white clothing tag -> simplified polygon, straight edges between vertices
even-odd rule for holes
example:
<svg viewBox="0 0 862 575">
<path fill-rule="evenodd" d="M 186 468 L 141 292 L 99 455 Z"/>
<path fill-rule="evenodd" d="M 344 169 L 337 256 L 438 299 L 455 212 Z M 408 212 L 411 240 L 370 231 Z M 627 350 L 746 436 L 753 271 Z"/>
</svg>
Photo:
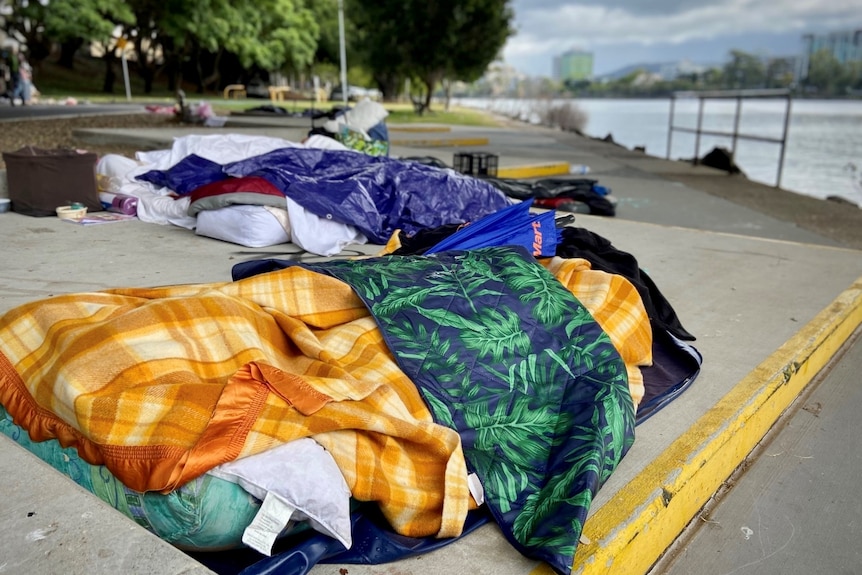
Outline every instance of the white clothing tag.
<svg viewBox="0 0 862 575">
<path fill-rule="evenodd" d="M 484 489 L 478 477 L 475 473 L 468 474 L 468 487 L 470 492 L 478 506 L 481 506 L 484 502 Z"/>
<path fill-rule="evenodd" d="M 243 532 L 242 542 L 261 553 L 270 557 L 275 540 L 286 526 L 295 510 L 296 509 L 271 492 L 267 492 L 262 504 L 254 519 Z"/>
</svg>

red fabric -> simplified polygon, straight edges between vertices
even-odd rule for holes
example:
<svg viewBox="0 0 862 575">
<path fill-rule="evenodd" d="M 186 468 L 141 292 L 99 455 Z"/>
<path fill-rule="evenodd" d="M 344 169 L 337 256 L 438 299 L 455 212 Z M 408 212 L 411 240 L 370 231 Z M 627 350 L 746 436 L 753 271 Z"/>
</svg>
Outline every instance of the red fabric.
<svg viewBox="0 0 862 575">
<path fill-rule="evenodd" d="M 204 210 L 214 210 L 233 205 L 253 205 L 270 206 L 282 208 L 286 208 L 286 199 L 284 194 L 276 187 L 264 178 L 251 176 L 229 178 L 200 186 L 190 193 L 191 201 L 188 210 L 189 215 L 193 216 Z"/>
<path fill-rule="evenodd" d="M 192 202 L 205 198 L 216 196 L 223 194 L 238 192 L 255 193 L 274 196 L 282 199 L 285 195 L 276 187 L 264 178 L 252 176 L 247 177 L 229 178 L 203 185 L 191 192 L 190 196 Z"/>
</svg>

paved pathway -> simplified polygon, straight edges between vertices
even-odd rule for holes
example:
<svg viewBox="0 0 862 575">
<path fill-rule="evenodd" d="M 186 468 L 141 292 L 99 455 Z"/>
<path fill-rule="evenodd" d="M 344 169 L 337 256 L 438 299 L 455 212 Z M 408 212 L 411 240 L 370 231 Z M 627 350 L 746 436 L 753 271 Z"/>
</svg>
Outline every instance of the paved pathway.
<svg viewBox="0 0 862 575">
<path fill-rule="evenodd" d="M 0 122 L 7 121 L 19 121 L 23 119 L 42 119 L 54 117 L 63 117 L 93 115 L 120 114 L 140 113 L 146 111 L 142 104 L 94 104 L 60 105 L 37 104 L 26 106 L 12 106 L 0 103 Z"/>
</svg>

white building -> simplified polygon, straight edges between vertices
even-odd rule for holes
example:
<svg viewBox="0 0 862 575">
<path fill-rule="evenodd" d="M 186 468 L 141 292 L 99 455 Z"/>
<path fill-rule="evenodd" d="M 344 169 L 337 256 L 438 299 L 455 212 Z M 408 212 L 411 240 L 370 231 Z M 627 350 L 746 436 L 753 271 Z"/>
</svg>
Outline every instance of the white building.
<svg viewBox="0 0 862 575">
<path fill-rule="evenodd" d="M 849 62 L 862 61 L 862 29 L 838 31 L 823 34 L 807 34 L 802 37 L 802 47 L 797 70 L 797 80 L 807 79 L 811 56 L 821 50 L 826 50 L 832 54 L 838 62 L 845 64 Z"/>
</svg>

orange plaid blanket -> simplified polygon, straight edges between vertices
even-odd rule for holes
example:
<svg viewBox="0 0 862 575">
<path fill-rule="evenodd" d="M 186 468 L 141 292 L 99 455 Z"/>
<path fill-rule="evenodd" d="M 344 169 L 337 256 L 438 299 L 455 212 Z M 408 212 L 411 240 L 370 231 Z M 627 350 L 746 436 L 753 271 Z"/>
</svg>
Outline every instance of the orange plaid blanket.
<svg viewBox="0 0 862 575">
<path fill-rule="evenodd" d="M 301 437 L 312 437 L 332 453 L 356 499 L 377 502 L 394 528 L 404 536 L 459 536 L 468 510 L 475 505 L 467 487 L 467 471 L 457 432 L 434 423 L 416 388 L 397 365 L 367 309 L 349 286 L 330 277 L 294 267 L 230 283 L 123 289 L 60 296 L 23 305 L 6 313 L 0 320 L 0 403 L 36 441 L 56 438 L 65 446 L 75 446 L 87 462 L 106 465 L 123 483 L 134 490 L 168 492 L 217 465 Z M 651 361 L 651 331 L 638 293 L 624 278 L 590 270 L 587 261 L 554 259 L 543 262 L 585 305 L 608 333 L 627 365 L 634 398 L 638 400 L 639 369 Z"/>
</svg>

